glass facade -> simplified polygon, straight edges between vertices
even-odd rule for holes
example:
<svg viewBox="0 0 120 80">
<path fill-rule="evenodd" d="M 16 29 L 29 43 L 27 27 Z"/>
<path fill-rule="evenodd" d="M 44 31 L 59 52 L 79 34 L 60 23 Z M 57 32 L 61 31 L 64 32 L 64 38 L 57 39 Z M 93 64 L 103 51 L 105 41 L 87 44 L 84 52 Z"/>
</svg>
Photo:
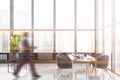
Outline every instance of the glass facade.
<svg viewBox="0 0 120 80">
<path fill-rule="evenodd" d="M 94 33 L 95 31 L 95 18 L 94 14 L 95 10 L 94 1 L 92 0 L 89 5 L 86 5 L 86 8 L 84 12 L 82 12 L 82 7 L 85 7 L 85 5 L 81 5 L 81 0 L 78 0 L 78 3 L 75 2 L 77 1 L 71 0 L 55 0 L 57 1 L 51 0 L 43 0 L 45 1 L 37 0 L 11 0 L 9 3 L 9 0 L 6 0 L 7 2 L 0 0 L 2 5 L 0 5 L 1 15 L 0 13 L 1 18 L 0 19 L 1 19 L 5 18 L 6 19 L 2 20 L 1 25 L 2 26 L 1 30 L 4 29 L 7 31 L 9 31 L 9 35 L 14 33 L 16 32 L 20 34 L 25 31 L 29 31 L 31 33 L 31 37 L 30 42 L 31 40 L 31 45 L 34 45 L 39 46 L 37 50 L 33 51 L 36 52 L 55 52 L 53 51 L 60 52 L 76 52 L 74 51 L 81 52 L 86 52 L 84 51 L 91 52 L 91 51 L 94 52 L 95 50 L 95 43 L 94 45 L 95 37 Z M 85 48 L 86 46 L 83 44 L 81 43 L 86 43 L 87 47 L 88 45 L 90 47 Z M 86 4 L 85 3 L 90 0 L 85 0 L 82 4 Z M 87 12 L 89 12 L 88 8 L 92 9 L 90 14 Z M 85 40 L 87 39 L 91 39 L 89 41 Z M 81 16 L 84 14 L 85 12 L 85 16 Z M 85 39 L 83 35 L 83 34 L 85 34 Z M 83 50 L 81 47 L 82 44 Z M 4 17 L 2 18 L 2 16 L 6 16 Z M 7 35 L 6 37 L 9 39 Z M 3 6 L 6 5 L 7 3 L 7 6 Z M 85 17 L 86 15 L 86 18 L 82 18 Z M 1 36 L 0 36 L 1 38 L 3 37 Z M 90 15 L 92 16 L 87 16 Z M 79 45 L 74 45 L 77 44 Z M 10 5 L 11 3 L 11 7 Z M 21 5 L 22 3 L 22 7 Z M 67 7 L 66 5 L 67 3 Z"/>
</svg>

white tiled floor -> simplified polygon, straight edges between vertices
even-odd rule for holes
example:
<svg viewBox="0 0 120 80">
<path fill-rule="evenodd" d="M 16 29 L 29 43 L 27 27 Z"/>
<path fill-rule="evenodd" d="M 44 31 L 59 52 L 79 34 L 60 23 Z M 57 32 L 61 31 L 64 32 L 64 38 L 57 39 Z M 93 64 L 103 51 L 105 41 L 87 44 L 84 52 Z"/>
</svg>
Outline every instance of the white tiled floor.
<svg viewBox="0 0 120 80">
<path fill-rule="evenodd" d="M 28 66 L 27 71 L 26 68 L 23 68 L 19 75 L 20 75 L 20 78 L 16 79 L 14 77 L 12 74 L 12 69 L 10 73 L 8 73 L 7 68 L 8 70 L 7 65 L 8 64 L 0 64 L 0 80 L 103 80 L 103 77 L 105 77 L 105 80 L 120 80 L 120 77 L 119 77 L 112 73 L 111 76 L 112 74 L 112 79 L 110 79 L 108 74 L 106 73 L 102 74 L 104 73 L 100 70 L 97 70 L 97 77 L 94 77 L 94 76 L 90 70 L 88 74 L 90 75 L 87 75 L 87 78 L 86 75 L 86 70 L 84 66 L 85 65 L 78 64 L 74 64 L 73 66 L 72 75 L 70 75 L 70 71 L 71 70 L 67 69 L 60 71 L 61 72 L 57 74 L 57 65 L 55 64 L 51 64 L 52 63 L 48 64 L 36 64 L 36 67 L 38 74 L 42 75 L 42 77 L 38 79 L 33 79 L 31 76 L 31 74 Z"/>
</svg>

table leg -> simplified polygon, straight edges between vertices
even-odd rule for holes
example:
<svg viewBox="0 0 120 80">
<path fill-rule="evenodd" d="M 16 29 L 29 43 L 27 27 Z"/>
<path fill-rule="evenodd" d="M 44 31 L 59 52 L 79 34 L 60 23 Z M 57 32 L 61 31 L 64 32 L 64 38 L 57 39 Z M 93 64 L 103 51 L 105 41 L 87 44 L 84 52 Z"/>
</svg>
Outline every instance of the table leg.
<svg viewBox="0 0 120 80">
<path fill-rule="evenodd" d="M 97 78 L 97 69 L 96 71 L 97 65 L 97 61 L 95 61 L 95 78 Z"/>
</svg>

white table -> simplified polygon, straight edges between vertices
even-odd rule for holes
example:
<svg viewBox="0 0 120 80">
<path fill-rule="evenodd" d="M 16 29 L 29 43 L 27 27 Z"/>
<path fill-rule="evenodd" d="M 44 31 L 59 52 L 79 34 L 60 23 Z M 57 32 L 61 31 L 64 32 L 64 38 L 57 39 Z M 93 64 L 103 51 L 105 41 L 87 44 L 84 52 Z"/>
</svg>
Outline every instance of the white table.
<svg viewBox="0 0 120 80">
<path fill-rule="evenodd" d="M 77 63 L 79 63 L 86 64 L 86 71 L 87 69 L 86 74 L 86 80 L 87 80 L 88 70 L 87 64 L 93 63 L 95 64 L 95 77 L 96 75 L 96 59 L 93 57 L 89 55 L 84 56 L 84 54 L 76 54 L 78 55 L 72 54 L 70 54 L 68 55 L 71 60 L 72 60 L 72 64 Z"/>
</svg>

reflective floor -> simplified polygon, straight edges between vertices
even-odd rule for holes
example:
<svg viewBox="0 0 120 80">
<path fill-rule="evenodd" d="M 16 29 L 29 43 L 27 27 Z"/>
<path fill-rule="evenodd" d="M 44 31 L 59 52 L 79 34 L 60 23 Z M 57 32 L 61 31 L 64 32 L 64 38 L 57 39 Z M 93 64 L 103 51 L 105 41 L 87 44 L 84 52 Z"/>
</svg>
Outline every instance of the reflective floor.
<svg viewBox="0 0 120 80">
<path fill-rule="evenodd" d="M 110 72 L 110 75 L 106 72 L 100 69 L 97 69 L 96 71 L 96 75 L 94 70 L 93 72 L 92 69 L 93 68 L 86 69 L 85 65 L 83 64 L 74 64 L 72 69 L 58 69 L 57 65 L 55 64 L 50 64 L 52 63 L 47 64 L 43 64 L 44 63 L 40 64 L 36 64 L 36 69 L 38 74 L 43 75 L 40 78 L 36 79 L 32 77 L 30 72 L 29 65 L 28 65 L 26 70 L 26 67 L 23 68 L 19 74 L 20 77 L 16 79 L 12 74 L 13 70 L 13 69 L 10 68 L 10 72 L 8 74 L 8 71 L 7 64 L 0 64 L 0 80 L 120 80 L 120 77 L 119 77 L 113 73 Z"/>
</svg>

